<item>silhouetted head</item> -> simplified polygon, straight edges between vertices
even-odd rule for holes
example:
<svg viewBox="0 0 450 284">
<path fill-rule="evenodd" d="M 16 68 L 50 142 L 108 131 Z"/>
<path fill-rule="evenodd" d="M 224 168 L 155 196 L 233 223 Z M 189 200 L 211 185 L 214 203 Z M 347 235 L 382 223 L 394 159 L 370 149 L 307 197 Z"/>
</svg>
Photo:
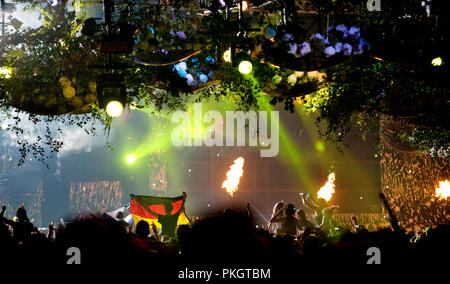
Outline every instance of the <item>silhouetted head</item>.
<svg viewBox="0 0 450 284">
<path fill-rule="evenodd" d="M 273 212 L 272 216 L 274 216 L 278 211 L 282 209 L 285 205 L 284 201 L 280 201 L 276 203 L 273 208 Z"/>
<path fill-rule="evenodd" d="M 165 203 L 164 205 L 165 211 L 165 215 L 171 215 L 171 213 L 173 209 L 173 207 L 171 203 Z"/>
<path fill-rule="evenodd" d="M 233 214 L 233 210 L 228 208 L 224 209 L 224 215 L 227 215 L 228 216 Z"/>
<path fill-rule="evenodd" d="M 292 204 L 288 204 L 285 209 L 285 212 L 286 216 L 293 216 L 295 213 L 295 206 Z"/>
<path fill-rule="evenodd" d="M 21 206 L 17 209 L 16 214 L 17 217 L 19 222 L 29 222 L 27 215 L 27 213 L 25 209 L 24 210 L 24 205 Z"/>
<path fill-rule="evenodd" d="M 304 210 L 300 209 L 298 211 L 297 209 L 296 215 L 297 213 L 297 218 L 300 220 L 306 220 L 306 216 Z"/>
<path fill-rule="evenodd" d="M 320 208 L 324 208 L 327 207 L 327 201 L 323 198 L 319 198 L 317 204 Z"/>
<path fill-rule="evenodd" d="M 150 231 L 149 224 L 145 221 L 142 220 L 138 222 L 136 226 L 136 235 L 140 238 L 147 238 L 150 233 Z"/>
<path fill-rule="evenodd" d="M 116 217 L 118 219 L 123 219 L 124 217 L 124 213 L 122 211 L 118 211 L 120 212 L 117 212 Z"/>
</svg>

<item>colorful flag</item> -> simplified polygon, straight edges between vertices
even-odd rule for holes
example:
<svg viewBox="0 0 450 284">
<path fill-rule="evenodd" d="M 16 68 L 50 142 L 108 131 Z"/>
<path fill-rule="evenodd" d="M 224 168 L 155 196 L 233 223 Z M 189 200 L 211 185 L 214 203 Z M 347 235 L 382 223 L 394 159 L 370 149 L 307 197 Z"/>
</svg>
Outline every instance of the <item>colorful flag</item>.
<svg viewBox="0 0 450 284">
<path fill-rule="evenodd" d="M 190 223 L 190 221 L 185 214 L 184 209 L 184 203 L 185 201 L 183 196 L 175 197 L 160 197 L 137 195 L 130 195 L 131 199 L 131 206 L 130 211 L 135 225 L 142 220 L 146 221 L 150 226 L 153 222 L 157 228 L 162 228 L 161 224 L 158 222 L 158 218 L 160 215 L 165 216 L 173 216 L 178 214 L 177 226 Z M 167 204 L 170 204 L 172 209 L 168 214 L 165 209 L 167 206 Z"/>
</svg>

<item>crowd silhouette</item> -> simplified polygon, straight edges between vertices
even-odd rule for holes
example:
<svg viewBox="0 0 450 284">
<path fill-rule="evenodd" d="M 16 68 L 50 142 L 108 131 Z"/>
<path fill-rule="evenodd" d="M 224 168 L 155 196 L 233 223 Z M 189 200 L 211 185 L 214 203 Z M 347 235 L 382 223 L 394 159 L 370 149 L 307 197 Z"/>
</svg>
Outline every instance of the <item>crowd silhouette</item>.
<svg viewBox="0 0 450 284">
<path fill-rule="evenodd" d="M 382 263 L 411 263 L 436 261 L 448 255 L 449 249 L 450 226 L 446 224 L 437 225 L 417 232 L 406 232 L 399 226 L 395 216 L 389 215 L 390 226 L 370 232 L 365 225 L 359 224 L 355 215 L 350 218 L 352 229 L 341 228 L 333 219 L 333 208 L 320 200 L 321 206 L 313 205 L 314 218 L 309 220 L 303 210 L 296 210 L 294 205 L 281 202 L 275 204 L 270 223 L 264 227 L 254 225 L 250 204 L 245 210 L 239 211 L 227 209 L 221 212 L 200 218 L 188 225 L 182 225 L 177 228 L 174 236 L 162 235 L 155 226 L 142 221 L 132 226 L 124 221 L 122 211 L 115 218 L 92 215 L 78 218 L 67 224 L 60 224 L 55 229 L 51 223 L 47 231 L 42 233 L 28 221 L 26 210 L 23 206 L 19 207 L 13 221 L 4 217 L 5 205 L 0 213 L 0 248 L 2 261 L 36 264 L 61 264 L 67 261 L 67 249 L 71 247 L 79 248 L 81 255 L 81 263 L 95 264 L 120 260 L 129 263 L 142 263 L 165 268 L 188 263 L 226 263 L 243 264 L 254 263 L 272 265 L 280 265 L 284 263 L 291 265 L 309 264 L 325 260 L 343 264 L 365 264 L 368 258 L 367 250 L 372 247 L 378 248 L 382 255 Z M 389 214 L 394 213 L 387 208 Z"/>
</svg>

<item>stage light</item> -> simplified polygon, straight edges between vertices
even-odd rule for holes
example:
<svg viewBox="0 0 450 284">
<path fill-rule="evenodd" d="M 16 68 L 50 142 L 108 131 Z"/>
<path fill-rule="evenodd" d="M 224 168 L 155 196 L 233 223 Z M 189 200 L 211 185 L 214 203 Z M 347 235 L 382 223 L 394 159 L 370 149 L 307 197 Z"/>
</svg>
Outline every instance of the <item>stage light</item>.
<svg viewBox="0 0 450 284">
<path fill-rule="evenodd" d="M 226 62 L 231 62 L 231 48 L 230 48 L 224 52 L 223 55 L 223 60 Z"/>
<path fill-rule="evenodd" d="M 441 66 L 443 63 L 443 61 L 441 57 L 436 57 L 438 58 L 434 58 L 431 62 L 432 65 L 435 66 Z"/>
<path fill-rule="evenodd" d="M 12 68 L 8 67 L 0 67 L 0 76 L 5 78 L 7 79 L 11 78 L 12 70 Z"/>
<path fill-rule="evenodd" d="M 239 72 L 243 74 L 249 74 L 252 70 L 252 63 L 248 61 L 245 60 L 241 62 L 240 63 L 238 67 Z"/>
<path fill-rule="evenodd" d="M 123 111 L 123 104 L 118 101 L 112 101 L 108 103 L 106 107 L 106 112 L 109 116 L 113 117 L 117 117 L 121 115 Z"/>
<path fill-rule="evenodd" d="M 131 154 L 126 156 L 126 161 L 128 164 L 132 164 L 136 161 L 136 157 L 133 155 Z"/>
<path fill-rule="evenodd" d="M 248 9 L 248 2 L 246 1 L 242 1 L 242 11 L 247 11 Z M 238 7 L 241 8 L 241 4 L 239 2 Z"/>
</svg>

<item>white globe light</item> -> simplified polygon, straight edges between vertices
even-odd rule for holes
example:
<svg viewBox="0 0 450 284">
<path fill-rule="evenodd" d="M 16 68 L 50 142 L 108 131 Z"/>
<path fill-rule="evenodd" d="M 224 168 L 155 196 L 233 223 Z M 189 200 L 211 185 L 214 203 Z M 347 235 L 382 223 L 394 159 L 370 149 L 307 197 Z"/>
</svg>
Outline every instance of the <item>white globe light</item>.
<svg viewBox="0 0 450 284">
<path fill-rule="evenodd" d="M 106 107 L 106 112 L 109 116 L 113 117 L 117 117 L 121 115 L 123 111 L 123 104 L 118 101 L 112 101 L 108 103 Z"/>
<path fill-rule="evenodd" d="M 126 161 L 128 164 L 132 164 L 136 161 L 136 157 L 133 155 L 127 155 L 126 157 Z"/>
<path fill-rule="evenodd" d="M 252 63 L 248 61 L 244 61 L 240 62 L 240 63 L 238 67 L 239 72 L 243 74 L 249 74 L 252 70 Z"/>
</svg>

